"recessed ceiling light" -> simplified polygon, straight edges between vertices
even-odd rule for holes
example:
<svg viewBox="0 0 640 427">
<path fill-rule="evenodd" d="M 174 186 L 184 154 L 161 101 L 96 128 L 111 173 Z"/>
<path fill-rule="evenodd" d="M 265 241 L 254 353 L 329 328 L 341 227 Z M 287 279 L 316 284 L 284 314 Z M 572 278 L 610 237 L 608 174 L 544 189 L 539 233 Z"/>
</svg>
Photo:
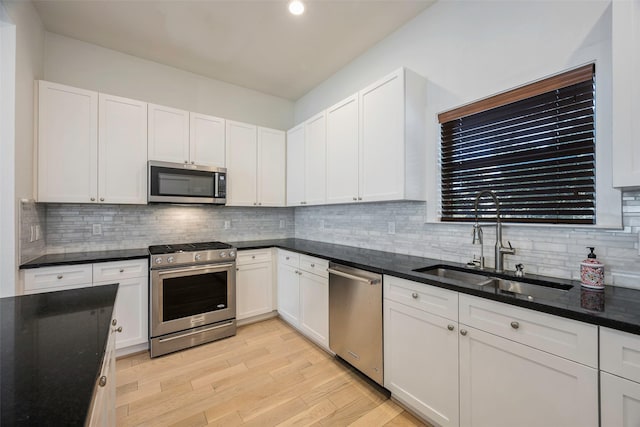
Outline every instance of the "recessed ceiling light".
<svg viewBox="0 0 640 427">
<path fill-rule="evenodd" d="M 291 14 L 296 15 L 300 15 L 304 13 L 305 7 L 301 0 L 291 0 L 289 3 L 288 8 Z"/>
</svg>

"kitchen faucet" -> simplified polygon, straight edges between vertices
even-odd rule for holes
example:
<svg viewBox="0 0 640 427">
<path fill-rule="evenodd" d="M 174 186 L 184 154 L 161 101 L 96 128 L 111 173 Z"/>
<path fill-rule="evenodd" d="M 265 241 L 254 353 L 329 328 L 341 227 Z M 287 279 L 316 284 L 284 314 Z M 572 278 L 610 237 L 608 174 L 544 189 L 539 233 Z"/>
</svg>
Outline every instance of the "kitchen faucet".
<svg viewBox="0 0 640 427">
<path fill-rule="evenodd" d="M 496 232 L 495 255 L 495 271 L 499 273 L 503 272 L 503 256 L 506 254 L 515 254 L 515 249 L 512 247 L 510 242 L 508 242 L 509 246 L 507 249 L 502 242 L 502 229 L 500 215 L 500 204 L 495 192 L 488 190 L 482 190 L 476 195 L 474 204 L 475 216 L 475 223 L 473 227 L 473 244 L 479 243 L 481 246 L 480 269 L 484 269 L 483 242 L 482 229 L 478 222 L 478 204 L 481 197 L 486 194 L 491 196 L 496 206 Z"/>
</svg>

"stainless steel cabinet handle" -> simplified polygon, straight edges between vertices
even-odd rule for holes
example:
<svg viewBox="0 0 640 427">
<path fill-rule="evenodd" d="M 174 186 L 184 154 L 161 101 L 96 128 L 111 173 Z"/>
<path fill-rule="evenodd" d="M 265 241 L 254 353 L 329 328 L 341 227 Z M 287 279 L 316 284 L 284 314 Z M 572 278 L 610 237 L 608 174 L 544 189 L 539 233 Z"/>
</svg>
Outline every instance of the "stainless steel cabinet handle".
<svg viewBox="0 0 640 427">
<path fill-rule="evenodd" d="M 124 271 L 124 269 L 122 268 L 118 271 L 121 273 L 125 272 Z"/>
<path fill-rule="evenodd" d="M 187 164 L 188 164 L 188 160 L 185 160 L 184 163 Z"/>
<path fill-rule="evenodd" d="M 115 326 L 117 323 L 117 319 L 112 319 L 112 323 L 111 321 L 112 326 Z"/>
<path fill-rule="evenodd" d="M 357 197 L 353 197 L 353 200 L 356 201 L 357 201 Z"/>
<path fill-rule="evenodd" d="M 106 201 L 105 200 L 105 199 L 101 197 L 100 200 L 102 202 Z"/>
<path fill-rule="evenodd" d="M 258 203 L 254 202 L 253 205 L 256 206 L 257 204 Z"/>
<path fill-rule="evenodd" d="M 454 329 L 454 325 L 449 324 L 447 327 L 447 328 L 449 331 L 453 331 Z"/>
<path fill-rule="evenodd" d="M 370 285 L 374 285 L 380 282 L 379 281 L 378 279 L 372 280 L 363 277 L 357 276 L 337 270 L 330 268 L 326 269 L 330 274 L 334 274 L 339 276 L 358 281 L 366 283 Z"/>
<path fill-rule="evenodd" d="M 123 329 L 123 327 L 121 326 L 117 327 L 119 328 L 114 329 L 114 332 L 122 333 Z"/>
<path fill-rule="evenodd" d="M 62 273 L 61 275 L 60 273 L 58 276 L 57 274 L 57 279 L 62 279 L 63 277 Z"/>
<path fill-rule="evenodd" d="M 358 197 L 358 200 L 362 200 L 362 197 Z"/>
<path fill-rule="evenodd" d="M 467 334 L 467 330 L 463 329 L 461 329 L 460 332 L 461 335 L 466 336 Z"/>
<path fill-rule="evenodd" d="M 101 376 L 99 380 L 99 386 L 102 387 L 106 386 L 107 382 L 107 377 L 105 376 Z"/>
<path fill-rule="evenodd" d="M 262 204 L 263 203 L 259 202 L 258 205 L 261 206 Z"/>
<path fill-rule="evenodd" d="M 412 298 L 416 299 L 418 298 L 418 294 L 415 292 L 413 292 L 411 296 L 412 296 Z"/>
<path fill-rule="evenodd" d="M 510 324 L 513 329 L 518 329 L 519 327 L 519 322 L 515 321 L 512 321 Z"/>
<path fill-rule="evenodd" d="M 95 201 L 95 199 L 96 198 L 92 197 L 91 196 L 90 201 Z"/>
</svg>

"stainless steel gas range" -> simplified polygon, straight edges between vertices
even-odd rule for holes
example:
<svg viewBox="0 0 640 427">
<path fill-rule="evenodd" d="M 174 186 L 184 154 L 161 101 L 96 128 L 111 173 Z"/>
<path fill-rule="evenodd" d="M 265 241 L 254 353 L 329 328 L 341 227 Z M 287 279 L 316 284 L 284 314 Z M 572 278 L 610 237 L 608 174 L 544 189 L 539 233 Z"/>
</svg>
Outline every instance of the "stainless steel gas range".
<svg viewBox="0 0 640 427">
<path fill-rule="evenodd" d="M 235 287 L 236 273 L 235 259 L 237 251 L 231 246 L 221 242 L 204 242 L 200 243 L 150 246 L 150 346 L 151 358 L 204 343 L 235 335 L 236 331 L 236 291 Z"/>
</svg>

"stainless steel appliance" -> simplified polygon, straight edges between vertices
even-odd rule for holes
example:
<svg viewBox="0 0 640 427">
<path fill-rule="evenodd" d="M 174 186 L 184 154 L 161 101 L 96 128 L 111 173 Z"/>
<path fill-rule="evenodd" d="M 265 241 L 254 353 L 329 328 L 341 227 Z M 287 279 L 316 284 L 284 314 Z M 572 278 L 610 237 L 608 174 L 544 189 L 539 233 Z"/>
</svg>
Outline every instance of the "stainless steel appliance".
<svg viewBox="0 0 640 427">
<path fill-rule="evenodd" d="M 154 357 L 215 340 L 235 335 L 236 331 L 236 291 L 235 287 L 236 273 L 235 259 L 237 251 L 232 246 L 218 241 L 187 244 L 150 246 L 150 345 L 151 357 Z"/>
<path fill-rule="evenodd" d="M 382 275 L 333 263 L 329 263 L 329 347 L 333 352 L 377 383 L 383 386 L 383 335 L 382 312 Z"/>
<path fill-rule="evenodd" d="M 148 202 L 157 203 L 202 204 L 226 204 L 226 169 L 197 165 L 189 163 L 176 163 L 153 161 L 148 161 Z"/>
</svg>

